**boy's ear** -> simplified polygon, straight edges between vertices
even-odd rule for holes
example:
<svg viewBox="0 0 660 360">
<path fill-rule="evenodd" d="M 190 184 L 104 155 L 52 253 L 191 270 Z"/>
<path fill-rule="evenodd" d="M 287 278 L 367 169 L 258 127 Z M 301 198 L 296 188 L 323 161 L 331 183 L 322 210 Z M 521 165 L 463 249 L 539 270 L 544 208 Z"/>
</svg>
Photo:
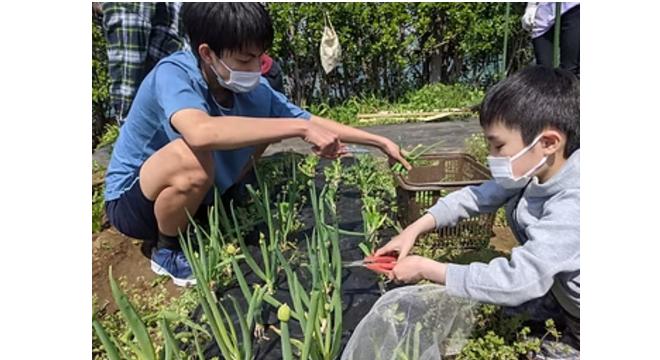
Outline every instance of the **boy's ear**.
<svg viewBox="0 0 660 360">
<path fill-rule="evenodd" d="M 213 63 L 212 59 L 211 50 L 208 44 L 204 43 L 199 45 L 198 49 L 198 53 L 201 59 L 207 64 L 211 64 Z"/>
<path fill-rule="evenodd" d="M 544 154 L 548 156 L 559 152 L 564 145 L 565 140 L 563 135 L 558 131 L 554 129 L 546 129 L 543 134 L 540 140 Z"/>
</svg>

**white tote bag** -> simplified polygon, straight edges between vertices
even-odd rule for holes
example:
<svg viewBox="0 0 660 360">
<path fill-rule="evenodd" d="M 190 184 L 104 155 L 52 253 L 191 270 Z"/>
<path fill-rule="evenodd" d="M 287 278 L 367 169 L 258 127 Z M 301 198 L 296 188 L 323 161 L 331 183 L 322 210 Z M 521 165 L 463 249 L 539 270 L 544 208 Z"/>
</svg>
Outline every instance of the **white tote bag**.
<svg viewBox="0 0 660 360">
<path fill-rule="evenodd" d="M 329 19 L 329 17 L 326 12 L 325 17 L 325 24 L 321 41 L 320 50 L 320 55 L 322 66 L 326 74 L 331 72 L 338 64 L 341 56 L 341 49 L 338 37 Z"/>
</svg>

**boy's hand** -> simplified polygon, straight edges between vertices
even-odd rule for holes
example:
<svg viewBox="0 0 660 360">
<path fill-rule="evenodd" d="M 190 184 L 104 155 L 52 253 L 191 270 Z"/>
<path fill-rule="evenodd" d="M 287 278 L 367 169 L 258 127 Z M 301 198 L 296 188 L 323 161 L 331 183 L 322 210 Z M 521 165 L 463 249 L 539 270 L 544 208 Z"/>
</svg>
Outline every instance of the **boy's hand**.
<svg viewBox="0 0 660 360">
<path fill-rule="evenodd" d="M 396 265 L 388 275 L 389 279 L 401 283 L 416 283 L 424 279 L 430 280 L 437 283 L 444 284 L 445 282 L 446 265 L 424 257 L 413 255 L 398 261 Z"/>
<path fill-rule="evenodd" d="M 405 258 L 412 247 L 418 235 L 412 231 L 408 227 L 398 235 L 392 238 L 386 245 L 379 249 L 373 254 L 376 256 L 380 256 L 393 253 L 398 253 L 398 262 Z"/>
<path fill-rule="evenodd" d="M 431 260 L 420 256 L 412 255 L 398 261 L 396 265 L 388 275 L 389 279 L 399 283 L 416 283 L 424 279 L 424 273 L 423 268 L 427 261 L 431 261 Z"/>
<path fill-rule="evenodd" d="M 375 256 L 379 256 L 392 253 L 398 253 L 398 260 L 402 260 L 408 253 L 419 236 L 435 228 L 435 219 L 431 214 L 427 213 L 418 219 L 412 224 L 407 227 L 398 235 L 392 238 L 386 245 L 379 249 L 374 254 Z"/>
<path fill-rule="evenodd" d="M 312 150 L 316 155 L 330 159 L 335 159 L 347 153 L 345 146 L 341 142 L 338 135 L 318 125 L 308 121 L 303 138 L 304 141 L 313 145 Z"/>
<path fill-rule="evenodd" d="M 391 166 L 396 162 L 401 163 L 407 170 L 411 170 L 412 168 L 408 161 L 404 157 L 400 148 L 397 144 L 386 138 L 383 138 L 380 148 L 389 158 L 389 162 Z"/>
</svg>

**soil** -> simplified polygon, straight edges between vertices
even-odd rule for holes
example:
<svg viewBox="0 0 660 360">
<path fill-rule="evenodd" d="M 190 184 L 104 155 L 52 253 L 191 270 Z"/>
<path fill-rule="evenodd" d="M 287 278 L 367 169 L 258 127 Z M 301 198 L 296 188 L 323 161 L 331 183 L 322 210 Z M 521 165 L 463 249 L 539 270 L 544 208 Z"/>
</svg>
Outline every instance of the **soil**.
<svg viewBox="0 0 660 360">
<path fill-rule="evenodd" d="M 151 292 L 155 294 L 161 292 L 156 285 L 161 282 L 165 282 L 164 285 L 167 290 L 168 300 L 181 294 L 184 290 L 176 286 L 166 277 L 158 276 L 150 270 L 150 261 L 142 253 L 140 249 L 141 241 L 124 236 L 112 227 L 92 237 L 93 264 L 92 283 L 93 294 L 97 294 L 99 308 L 103 308 L 107 311 L 114 312 L 116 308 L 111 292 L 109 282 L 108 268 L 112 265 L 113 276 L 116 280 L 124 276 L 129 284 L 147 295 Z"/>
<path fill-rule="evenodd" d="M 495 250 L 500 251 L 506 253 L 510 253 L 512 248 L 518 245 L 518 242 L 508 226 L 506 227 L 494 227 L 493 230 L 496 236 L 491 239 L 490 244 L 495 247 Z"/>
</svg>

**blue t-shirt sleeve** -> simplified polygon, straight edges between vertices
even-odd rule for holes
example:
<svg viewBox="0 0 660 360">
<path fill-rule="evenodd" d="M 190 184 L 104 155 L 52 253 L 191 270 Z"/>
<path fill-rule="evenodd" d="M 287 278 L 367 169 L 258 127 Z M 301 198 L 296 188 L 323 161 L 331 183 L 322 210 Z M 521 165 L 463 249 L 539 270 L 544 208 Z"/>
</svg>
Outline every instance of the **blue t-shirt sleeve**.
<svg viewBox="0 0 660 360">
<path fill-rule="evenodd" d="M 166 62 L 158 65 L 155 76 L 154 90 L 157 95 L 158 102 L 164 112 L 166 124 L 164 125 L 168 132 L 173 131 L 176 135 L 178 132 L 171 124 L 171 117 L 177 112 L 184 109 L 197 109 L 209 113 L 208 104 L 203 95 L 193 85 L 194 81 L 183 68 L 178 65 L 173 63 Z"/>
<path fill-rule="evenodd" d="M 306 120 L 311 119 L 311 114 L 292 103 L 288 99 L 285 95 L 273 89 L 269 86 L 267 86 L 272 95 L 271 98 L 271 117 L 277 117 L 302 118 Z"/>
</svg>

